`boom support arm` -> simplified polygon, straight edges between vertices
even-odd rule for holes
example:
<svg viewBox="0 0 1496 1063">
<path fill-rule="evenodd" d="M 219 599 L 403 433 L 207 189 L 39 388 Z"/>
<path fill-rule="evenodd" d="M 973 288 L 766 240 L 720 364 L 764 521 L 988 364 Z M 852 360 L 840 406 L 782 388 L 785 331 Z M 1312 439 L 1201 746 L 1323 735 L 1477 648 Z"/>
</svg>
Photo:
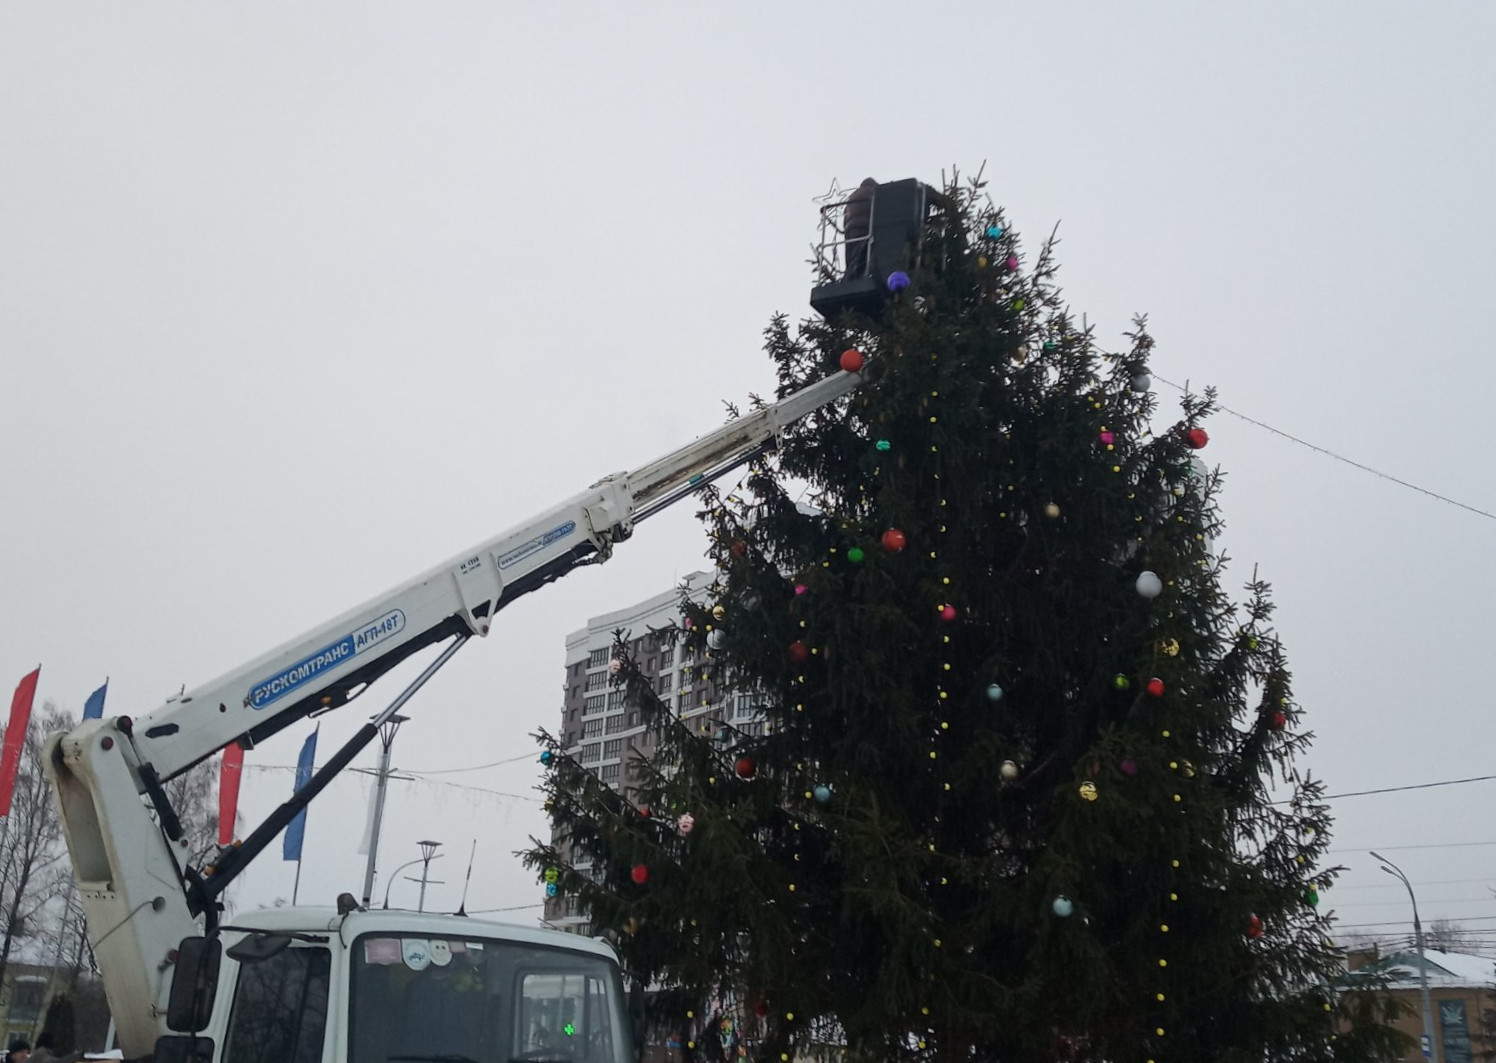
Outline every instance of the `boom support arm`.
<svg viewBox="0 0 1496 1063">
<path fill-rule="evenodd" d="M 44 764 L 56 794 L 88 928 L 126 1054 L 146 1054 L 163 1028 L 169 952 L 195 929 L 203 894 L 189 896 L 178 851 L 186 841 L 160 785 L 236 741 L 248 748 L 315 711 L 334 708 L 356 697 L 368 684 L 422 648 L 453 637 L 486 636 L 499 609 L 581 564 L 605 561 L 640 521 L 764 450 L 788 426 L 856 388 L 861 375 L 842 371 L 751 413 L 631 472 L 609 475 L 566 501 L 204 685 L 194 688 L 141 717 L 88 721 L 47 741 Z"/>
</svg>

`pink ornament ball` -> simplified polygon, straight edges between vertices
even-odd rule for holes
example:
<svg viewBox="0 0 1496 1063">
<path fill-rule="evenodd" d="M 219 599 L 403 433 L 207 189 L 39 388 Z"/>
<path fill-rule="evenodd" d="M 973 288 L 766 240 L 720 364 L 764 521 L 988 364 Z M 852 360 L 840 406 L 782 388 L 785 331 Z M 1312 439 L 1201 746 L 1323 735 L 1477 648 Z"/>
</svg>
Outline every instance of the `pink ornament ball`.
<svg viewBox="0 0 1496 1063">
<path fill-rule="evenodd" d="M 957 616 L 957 610 L 953 605 L 945 604 L 940 607 L 940 616 L 942 620 L 949 621 L 955 620 Z"/>
<path fill-rule="evenodd" d="M 1115 440 L 1115 434 L 1110 431 L 1103 431 L 1099 433 L 1099 439 L 1102 444 L 1110 446 L 1114 444 Z"/>
<path fill-rule="evenodd" d="M 808 586 L 802 583 L 797 583 L 794 587 L 794 592 L 796 596 L 804 595 L 808 590 Z"/>
<path fill-rule="evenodd" d="M 619 674 L 622 668 L 622 661 L 616 658 L 612 658 L 608 664 L 608 670 L 609 674 L 615 676 Z"/>
<path fill-rule="evenodd" d="M 1138 765 L 1136 761 L 1130 758 L 1126 758 L 1121 761 L 1119 767 L 1123 774 L 1129 776 L 1135 776 L 1138 772 Z"/>
<path fill-rule="evenodd" d="M 695 822 L 694 816 L 689 813 L 685 813 L 678 819 L 678 830 L 683 835 L 689 835 L 694 828 Z"/>
<path fill-rule="evenodd" d="M 1004 264 L 1007 271 L 1013 271 L 1017 269 L 1019 265 L 1019 258 L 1015 255 L 1009 255 Z"/>
</svg>

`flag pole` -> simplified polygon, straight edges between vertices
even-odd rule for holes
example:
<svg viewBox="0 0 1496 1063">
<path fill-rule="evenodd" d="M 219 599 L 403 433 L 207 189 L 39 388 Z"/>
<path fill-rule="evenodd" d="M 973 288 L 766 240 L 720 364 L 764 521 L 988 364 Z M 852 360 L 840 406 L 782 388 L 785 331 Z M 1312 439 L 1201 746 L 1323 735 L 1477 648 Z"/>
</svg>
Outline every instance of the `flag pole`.
<svg viewBox="0 0 1496 1063">
<path fill-rule="evenodd" d="M 302 857 L 298 855 L 296 863 L 296 869 L 293 890 L 292 905 L 296 906 L 299 889 L 299 882 L 302 864 Z"/>
</svg>

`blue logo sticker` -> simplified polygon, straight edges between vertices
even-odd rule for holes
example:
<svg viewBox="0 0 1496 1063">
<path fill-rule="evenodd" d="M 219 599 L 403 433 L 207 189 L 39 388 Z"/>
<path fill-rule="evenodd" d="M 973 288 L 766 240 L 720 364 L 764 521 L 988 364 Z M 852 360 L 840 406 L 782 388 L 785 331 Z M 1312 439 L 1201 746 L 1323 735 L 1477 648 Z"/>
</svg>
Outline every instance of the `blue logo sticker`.
<svg viewBox="0 0 1496 1063">
<path fill-rule="evenodd" d="M 567 521 L 501 556 L 497 562 L 502 570 L 521 560 L 570 535 L 576 528 L 575 521 Z"/>
<path fill-rule="evenodd" d="M 256 710 L 264 708 L 314 679 L 403 630 L 405 623 L 404 613 L 397 609 L 326 646 L 279 673 L 254 685 L 251 689 L 249 704 Z"/>
</svg>

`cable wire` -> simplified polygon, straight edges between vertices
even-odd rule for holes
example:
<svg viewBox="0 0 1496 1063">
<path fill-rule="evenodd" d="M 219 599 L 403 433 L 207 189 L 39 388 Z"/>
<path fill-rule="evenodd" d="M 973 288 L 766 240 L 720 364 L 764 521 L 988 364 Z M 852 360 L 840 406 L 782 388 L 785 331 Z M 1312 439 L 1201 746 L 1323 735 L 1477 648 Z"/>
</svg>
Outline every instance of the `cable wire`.
<svg viewBox="0 0 1496 1063">
<path fill-rule="evenodd" d="M 1223 405 L 1217 405 L 1216 409 L 1306 448 L 1398 485 L 1488 519 L 1496 520 L 1496 514 L 1470 505 L 1399 478 L 1320 446 L 1314 444 Z M 1186 388 L 1154 373 L 1153 378 L 1182 392 Z"/>
</svg>

